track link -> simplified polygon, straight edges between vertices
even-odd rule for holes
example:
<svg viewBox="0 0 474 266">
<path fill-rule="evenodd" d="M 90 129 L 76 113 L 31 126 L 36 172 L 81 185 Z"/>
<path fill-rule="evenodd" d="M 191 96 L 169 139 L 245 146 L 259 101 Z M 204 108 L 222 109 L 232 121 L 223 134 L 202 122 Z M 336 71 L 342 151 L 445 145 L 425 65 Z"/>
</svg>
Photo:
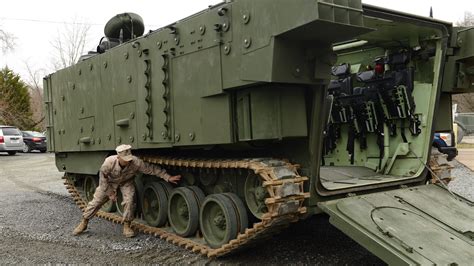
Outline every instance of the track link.
<svg viewBox="0 0 474 266">
<path fill-rule="evenodd" d="M 222 246 L 214 249 L 204 244 L 203 238 L 199 242 L 191 238 L 184 238 L 161 228 L 153 227 L 136 220 L 132 222 L 132 227 L 143 233 L 153 235 L 173 244 L 212 258 L 222 256 L 276 233 L 283 228 L 296 221 L 307 211 L 303 204 L 304 199 L 309 197 L 309 193 L 304 193 L 303 184 L 309 178 L 299 176 L 296 170 L 297 166 L 281 160 L 269 159 L 218 160 L 185 159 L 151 156 L 144 156 L 140 158 L 149 163 L 162 165 L 166 168 L 171 166 L 186 169 L 192 168 L 211 169 L 240 169 L 252 171 L 260 177 L 264 187 L 268 193 L 265 203 L 268 210 L 262 217 L 260 221 L 255 223 L 243 233 L 239 233 L 237 238 Z M 84 211 L 87 204 L 66 172 L 63 178 L 67 189 L 78 206 Z M 95 215 L 118 224 L 122 224 L 122 217 L 114 213 L 100 211 Z"/>
</svg>

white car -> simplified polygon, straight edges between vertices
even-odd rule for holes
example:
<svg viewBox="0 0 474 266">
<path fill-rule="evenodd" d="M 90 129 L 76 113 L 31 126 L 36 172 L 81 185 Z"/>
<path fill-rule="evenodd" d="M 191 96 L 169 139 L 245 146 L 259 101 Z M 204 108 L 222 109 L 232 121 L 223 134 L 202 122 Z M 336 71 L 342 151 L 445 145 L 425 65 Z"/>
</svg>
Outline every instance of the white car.
<svg viewBox="0 0 474 266">
<path fill-rule="evenodd" d="M 6 152 L 10 155 L 15 155 L 16 153 L 17 152 L 22 151 L 24 145 L 21 131 L 18 128 L 11 126 L 0 125 L 0 152 Z"/>
</svg>

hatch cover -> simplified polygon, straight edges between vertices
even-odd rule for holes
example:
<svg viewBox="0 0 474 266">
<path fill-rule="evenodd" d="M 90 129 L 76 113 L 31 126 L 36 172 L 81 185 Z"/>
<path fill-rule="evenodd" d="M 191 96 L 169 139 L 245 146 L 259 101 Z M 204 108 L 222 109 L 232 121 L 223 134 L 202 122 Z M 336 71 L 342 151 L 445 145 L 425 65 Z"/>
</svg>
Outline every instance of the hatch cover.
<svg viewBox="0 0 474 266">
<path fill-rule="evenodd" d="M 460 197 L 455 198 L 447 190 L 432 184 L 418 187 L 399 189 L 386 192 L 382 192 L 319 203 L 320 207 L 329 214 L 331 223 L 360 244 L 389 264 L 431 264 L 454 265 L 470 265 L 474 260 L 474 207 L 472 202 Z"/>
</svg>

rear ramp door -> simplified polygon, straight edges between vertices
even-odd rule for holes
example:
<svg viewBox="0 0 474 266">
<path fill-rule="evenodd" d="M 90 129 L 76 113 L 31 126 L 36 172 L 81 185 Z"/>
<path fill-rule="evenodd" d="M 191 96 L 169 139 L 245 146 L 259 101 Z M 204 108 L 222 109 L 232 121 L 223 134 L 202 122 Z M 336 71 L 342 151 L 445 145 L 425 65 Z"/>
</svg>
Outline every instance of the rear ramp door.
<svg viewBox="0 0 474 266">
<path fill-rule="evenodd" d="M 409 188 L 358 196 L 320 203 L 320 207 L 329 214 L 331 223 L 387 263 L 395 265 L 415 264 L 428 265 L 472 265 L 474 261 L 474 210 L 473 203 L 460 197 L 455 198 L 446 190 L 436 185 L 431 185 Z"/>
</svg>

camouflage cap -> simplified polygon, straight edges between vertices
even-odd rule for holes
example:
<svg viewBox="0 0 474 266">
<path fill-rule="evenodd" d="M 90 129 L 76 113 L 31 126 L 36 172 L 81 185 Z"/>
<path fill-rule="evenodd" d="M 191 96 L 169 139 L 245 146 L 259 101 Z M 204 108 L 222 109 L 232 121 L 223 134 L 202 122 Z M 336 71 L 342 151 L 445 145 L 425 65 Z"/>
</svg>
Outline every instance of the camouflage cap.
<svg viewBox="0 0 474 266">
<path fill-rule="evenodd" d="M 133 158 L 131 151 L 132 146 L 125 144 L 123 144 L 116 147 L 116 150 L 118 157 L 126 161 L 131 161 Z"/>
</svg>

